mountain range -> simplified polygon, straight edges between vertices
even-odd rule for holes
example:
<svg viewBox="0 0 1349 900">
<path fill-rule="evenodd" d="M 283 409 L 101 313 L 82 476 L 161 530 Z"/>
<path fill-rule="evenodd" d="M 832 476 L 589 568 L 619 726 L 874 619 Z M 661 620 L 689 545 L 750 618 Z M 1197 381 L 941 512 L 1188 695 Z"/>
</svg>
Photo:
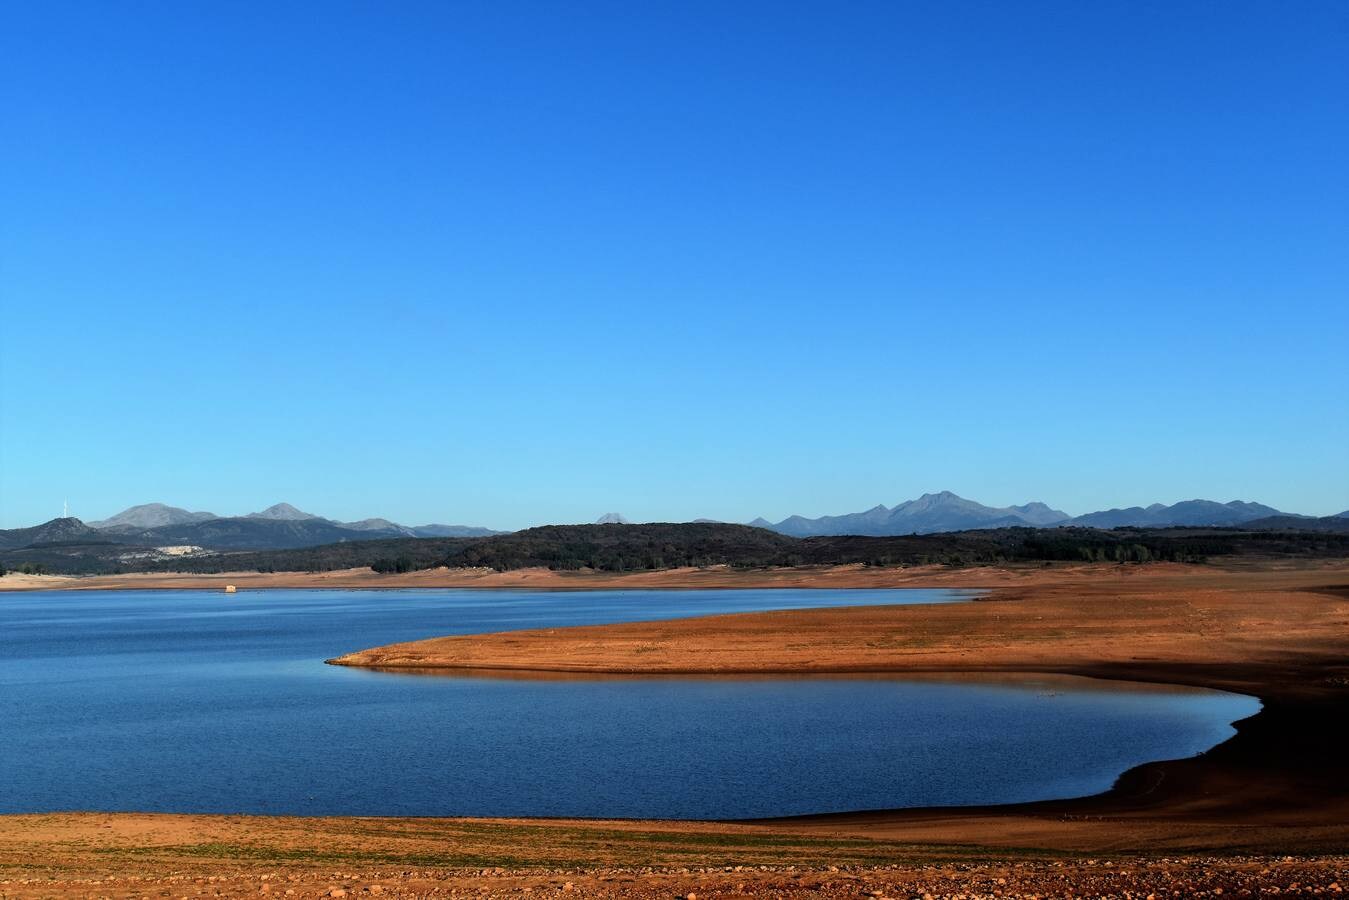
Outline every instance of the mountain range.
<svg viewBox="0 0 1349 900">
<path fill-rule="evenodd" d="M 82 543 L 108 543 L 107 539 L 101 532 L 92 528 L 76 518 L 65 517 L 54 519 L 36 526 L 11 529 L 0 529 L 0 551 L 51 544 Z"/>
<path fill-rule="evenodd" d="M 226 517 L 152 502 L 130 508 L 104 520 L 87 524 L 75 518 L 61 518 L 33 527 L 0 530 L 0 552 L 45 545 L 72 544 L 151 548 L 190 545 L 211 551 L 284 550 L 355 541 L 397 538 L 477 538 L 503 533 L 480 527 L 436 524 L 409 527 L 379 517 L 341 523 L 281 503 L 244 516 Z M 748 524 L 795 537 L 844 535 L 893 536 L 1024 526 L 1035 527 L 1079 526 L 1106 529 L 1117 527 L 1163 528 L 1172 526 L 1215 527 L 1244 525 L 1263 530 L 1292 529 L 1338 532 L 1349 511 L 1319 519 L 1282 512 L 1263 504 L 1241 501 L 1188 500 L 1173 504 L 1105 510 L 1074 517 L 1038 501 L 1008 507 L 990 507 L 943 490 L 889 507 L 879 505 L 863 512 L 815 518 L 793 516 L 775 524 L 759 518 Z M 606 513 L 597 524 L 628 524 L 628 519 L 617 513 Z"/>
<path fill-rule="evenodd" d="M 278 503 L 263 510 L 242 516 L 222 517 L 209 512 L 195 512 L 161 503 L 150 503 L 131 507 L 107 519 L 85 525 L 105 540 L 152 545 L 195 545 L 215 549 L 285 549 L 351 540 L 393 537 L 481 537 L 499 533 L 490 529 L 471 526 L 436 524 L 405 526 L 380 517 L 351 522 L 340 522 L 303 511 L 287 503 Z"/>
<path fill-rule="evenodd" d="M 1262 504 L 1242 501 L 1223 503 L 1207 500 L 1188 500 L 1169 505 L 1159 503 L 1144 507 L 1104 510 L 1075 517 L 1037 501 L 1018 506 L 994 508 L 963 498 L 949 491 L 923 495 L 892 507 L 879 505 L 863 512 L 815 518 L 792 516 L 774 524 L 760 517 L 749 524 L 797 537 L 850 534 L 854 535 L 891 536 L 1014 526 L 1040 527 L 1075 526 L 1110 528 L 1127 526 L 1146 527 L 1190 526 L 1235 526 L 1274 516 L 1292 515 Z"/>
</svg>

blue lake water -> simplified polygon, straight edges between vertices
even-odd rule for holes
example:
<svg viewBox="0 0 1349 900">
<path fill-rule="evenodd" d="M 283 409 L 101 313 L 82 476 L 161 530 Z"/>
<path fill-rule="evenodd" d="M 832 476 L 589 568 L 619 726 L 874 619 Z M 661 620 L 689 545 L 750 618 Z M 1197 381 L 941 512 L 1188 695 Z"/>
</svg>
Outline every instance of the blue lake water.
<svg viewBox="0 0 1349 900">
<path fill-rule="evenodd" d="M 721 679 L 672 678 L 552 680 L 422 677 L 326 666 L 324 659 L 366 647 L 430 636 L 770 609 L 969 600 L 972 592 L 807 590 L 558 592 L 462 591 L 273 591 L 226 594 L 207 592 L 55 592 L 0 594 L 0 812 L 94 810 L 390 815 L 517 815 L 694 818 L 754 817 L 856 809 L 1011 802 L 1089 794 L 1107 789 L 1120 772 L 1143 761 L 1194 755 L 1232 735 L 1230 723 L 1258 711 L 1257 700 L 1233 694 L 1126 686 L 1083 679 L 982 681 L 869 677 Z"/>
</svg>

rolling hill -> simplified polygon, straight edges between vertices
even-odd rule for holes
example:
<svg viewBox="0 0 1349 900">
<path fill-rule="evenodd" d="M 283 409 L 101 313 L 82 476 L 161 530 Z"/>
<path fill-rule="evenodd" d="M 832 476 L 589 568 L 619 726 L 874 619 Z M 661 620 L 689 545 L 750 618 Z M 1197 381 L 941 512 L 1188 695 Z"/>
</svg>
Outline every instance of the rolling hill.
<svg viewBox="0 0 1349 900">
<path fill-rule="evenodd" d="M 1249 521 L 1242 524 L 1241 528 L 1256 531 L 1308 531 L 1341 532 L 1349 533 L 1349 517 L 1341 515 L 1322 517 L 1313 517 L 1278 515 Z"/>
<path fill-rule="evenodd" d="M 97 530 L 90 527 L 77 518 L 68 517 L 54 519 L 40 525 L 13 529 L 0 529 L 0 552 L 33 546 L 87 542 L 104 542 L 108 539 Z"/>
</svg>

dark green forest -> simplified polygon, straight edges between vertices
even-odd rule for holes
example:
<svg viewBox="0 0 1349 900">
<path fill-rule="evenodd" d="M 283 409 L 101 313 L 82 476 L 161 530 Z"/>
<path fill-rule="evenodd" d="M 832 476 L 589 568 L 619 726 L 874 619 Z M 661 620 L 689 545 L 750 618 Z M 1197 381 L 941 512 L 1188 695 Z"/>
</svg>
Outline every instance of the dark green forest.
<svg viewBox="0 0 1349 900">
<path fill-rule="evenodd" d="M 132 546 L 56 541 L 8 551 L 0 562 L 10 570 L 77 574 L 130 572 L 321 571 L 366 567 L 382 573 L 399 573 L 435 567 L 479 567 L 502 571 L 538 566 L 563 571 L 588 570 L 619 573 L 691 566 L 727 565 L 742 568 L 851 564 L 890 566 L 1066 562 L 1142 563 L 1164 561 L 1200 564 L 1213 558 L 1239 556 L 1326 558 L 1349 556 L 1349 533 L 1299 530 L 1254 531 L 1231 528 L 1006 528 L 892 537 L 831 536 L 799 539 L 751 526 L 710 523 L 546 526 L 482 538 L 404 538 L 344 542 L 300 549 L 217 553 L 205 556 L 159 560 L 135 556 Z"/>
</svg>

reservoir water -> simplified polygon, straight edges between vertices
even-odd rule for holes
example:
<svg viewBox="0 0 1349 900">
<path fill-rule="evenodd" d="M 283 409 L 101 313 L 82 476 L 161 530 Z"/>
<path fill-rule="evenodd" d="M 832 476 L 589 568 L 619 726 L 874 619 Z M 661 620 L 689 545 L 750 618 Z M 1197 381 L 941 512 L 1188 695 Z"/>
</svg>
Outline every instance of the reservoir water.
<svg viewBox="0 0 1349 900">
<path fill-rule="evenodd" d="M 965 680 L 831 677 L 731 679 L 666 678 L 545 680 L 401 675 L 328 666 L 322 660 L 366 647 L 430 636 L 784 608 L 968 601 L 973 592 L 934 590 L 813 590 L 573 592 L 272 590 L 229 595 L 193 591 L 0 593 L 0 812 L 103 810 L 288 814 L 560 816 L 730 818 L 911 806 L 998 803 L 1084 795 L 1107 789 L 1121 772 L 1144 761 L 1196 755 L 1233 734 L 1230 723 L 1257 712 L 1258 700 L 1233 694 L 1070 679 Z"/>
</svg>

